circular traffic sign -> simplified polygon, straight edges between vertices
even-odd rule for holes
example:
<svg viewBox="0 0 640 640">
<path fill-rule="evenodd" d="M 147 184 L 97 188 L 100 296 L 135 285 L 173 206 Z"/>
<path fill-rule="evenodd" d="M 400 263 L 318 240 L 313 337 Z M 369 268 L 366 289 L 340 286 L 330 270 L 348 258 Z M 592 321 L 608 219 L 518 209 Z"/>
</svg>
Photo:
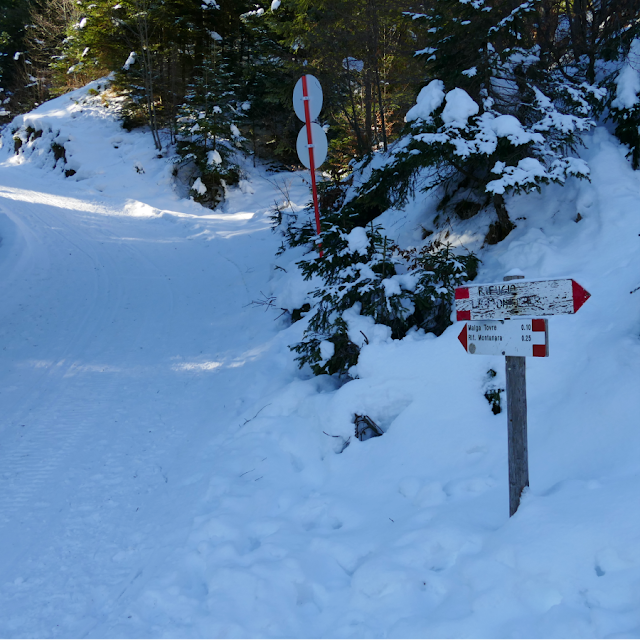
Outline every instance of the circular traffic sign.
<svg viewBox="0 0 640 640">
<path fill-rule="evenodd" d="M 322 108 L 323 98 L 322 88 L 319 81 L 312 75 L 307 74 L 303 77 L 306 78 L 306 94 L 308 98 L 309 106 L 309 116 L 311 121 L 316 120 L 319 115 Z M 300 78 L 295 86 L 293 94 L 293 102 L 294 110 L 298 118 L 306 123 L 305 109 L 304 104 L 305 103 L 304 96 L 303 78 Z"/>
<path fill-rule="evenodd" d="M 323 129 L 316 123 L 311 123 L 311 130 L 313 146 L 312 146 L 314 165 L 315 169 L 319 168 L 326 160 L 328 149 L 328 143 L 326 135 Z M 297 138 L 297 150 L 300 160 L 305 167 L 309 169 L 311 168 L 307 128 L 306 124 L 300 131 Z"/>
</svg>

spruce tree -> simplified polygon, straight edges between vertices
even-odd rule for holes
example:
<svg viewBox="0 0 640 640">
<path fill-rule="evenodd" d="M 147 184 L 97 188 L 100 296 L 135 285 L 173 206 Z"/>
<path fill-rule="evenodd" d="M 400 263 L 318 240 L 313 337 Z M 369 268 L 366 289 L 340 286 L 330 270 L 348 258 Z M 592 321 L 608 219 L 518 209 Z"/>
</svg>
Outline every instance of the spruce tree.
<svg viewBox="0 0 640 640">
<path fill-rule="evenodd" d="M 414 178 L 421 173 L 426 180 L 428 189 L 439 188 L 440 208 L 454 211 L 463 219 L 486 207 L 493 206 L 498 218 L 487 239 L 494 243 L 505 237 L 513 227 L 507 211 L 506 198 L 509 194 L 526 193 L 551 182 L 562 184 L 569 176 L 588 177 L 588 165 L 573 155 L 581 133 L 595 124 L 591 116 L 592 104 L 603 96 L 603 92 L 586 83 L 572 81 L 545 55 L 536 40 L 536 21 L 541 0 L 528 0 L 518 4 L 496 0 L 439 0 L 411 17 L 418 24 L 423 23 L 423 36 L 426 46 L 418 52 L 423 57 L 428 76 L 435 78 L 421 91 L 416 104 L 407 114 L 406 138 L 395 149 L 386 168 L 373 172 L 372 178 L 360 191 L 365 205 L 383 190 L 388 203 L 401 204 L 411 192 Z M 357 209 L 360 204 L 357 199 L 351 206 Z"/>
<path fill-rule="evenodd" d="M 244 140 L 239 127 L 250 105 L 245 101 L 238 98 L 239 85 L 232 70 L 230 61 L 221 45 L 222 37 L 216 32 L 210 36 L 209 49 L 198 66 L 177 118 L 179 164 L 192 164 L 196 170 L 192 176 L 192 196 L 199 202 L 212 206 L 216 205 L 224 198 L 224 187 L 239 181 L 239 168 L 234 158 L 236 150 Z"/>
<path fill-rule="evenodd" d="M 640 38 L 636 38 L 632 43 L 622 66 L 609 81 L 610 99 L 608 103 L 609 111 L 609 118 L 616 124 L 615 133 L 619 140 L 629 147 L 629 157 L 635 170 L 640 169 Z"/>
<path fill-rule="evenodd" d="M 449 325 L 455 287 L 476 277 L 478 260 L 473 254 L 458 255 L 450 245 L 437 242 L 425 246 L 421 249 L 400 250 L 394 242 L 383 234 L 382 228 L 372 223 L 366 227 L 355 227 L 346 232 L 339 216 L 333 216 L 326 224 L 322 237 L 324 256 L 320 258 L 315 255 L 298 263 L 307 280 L 314 278 L 321 283 L 312 293 L 313 301 L 308 313 L 308 325 L 300 342 L 290 348 L 298 354 L 297 359 L 301 367 L 308 364 L 316 375 L 327 374 L 352 375 L 349 370 L 357 363 L 362 346 L 369 343 L 374 335 L 365 327 L 375 324 L 387 327 L 381 331 L 393 339 L 401 339 L 412 329 L 421 329 L 440 335 Z M 371 328 L 379 335 L 380 329 Z"/>
</svg>

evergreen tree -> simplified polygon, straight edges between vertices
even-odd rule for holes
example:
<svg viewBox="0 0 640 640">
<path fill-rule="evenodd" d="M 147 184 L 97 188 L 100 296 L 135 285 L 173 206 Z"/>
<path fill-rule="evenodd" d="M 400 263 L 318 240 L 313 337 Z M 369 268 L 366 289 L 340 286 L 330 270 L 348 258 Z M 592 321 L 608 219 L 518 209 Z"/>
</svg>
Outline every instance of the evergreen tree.
<svg viewBox="0 0 640 640">
<path fill-rule="evenodd" d="M 337 217 L 326 226 L 322 236 L 324 256 L 310 258 L 299 263 L 306 280 L 317 276 L 322 284 L 311 294 L 316 300 L 308 312 L 309 322 L 301 342 L 291 347 L 298 355 L 297 359 L 301 367 L 308 364 L 316 375 L 327 374 L 350 375 L 350 368 L 357 363 L 361 347 L 374 337 L 363 331 L 367 323 L 386 326 L 392 339 L 402 339 L 413 327 L 440 334 L 449 326 L 455 287 L 476 277 L 478 260 L 473 254 L 457 255 L 450 246 L 437 243 L 425 246 L 419 251 L 414 249 L 402 251 L 372 223 L 365 228 L 356 226 L 347 233 Z"/>
<path fill-rule="evenodd" d="M 25 43 L 29 58 L 32 64 L 33 88 L 32 95 L 36 103 L 40 103 L 52 96 L 58 95 L 86 83 L 91 78 L 86 78 L 79 74 L 67 74 L 68 68 L 64 68 L 61 74 L 59 64 L 60 54 L 69 30 L 81 22 L 81 7 L 73 0 L 34 0 L 30 5 L 29 23 L 26 30 Z"/>
<path fill-rule="evenodd" d="M 640 37 L 632 42 L 625 60 L 621 68 L 609 81 L 610 93 L 610 98 L 608 102 L 609 112 L 609 118 L 616 124 L 615 133 L 621 142 L 629 147 L 629 156 L 634 170 L 640 169 Z"/>
<path fill-rule="evenodd" d="M 235 152 L 244 139 L 238 128 L 250 106 L 246 101 L 237 99 L 239 86 L 232 71 L 230 62 L 220 44 L 222 37 L 215 32 L 211 37 L 209 51 L 196 69 L 193 81 L 186 95 L 178 116 L 178 161 L 182 164 L 192 164 L 197 171 L 193 174 L 192 195 L 198 202 L 215 206 L 224 197 L 224 186 L 237 182 L 239 178 L 239 167 L 234 160 Z"/>
<path fill-rule="evenodd" d="M 373 172 L 372 178 L 360 191 L 361 199 L 349 204 L 352 209 L 367 207 L 378 195 L 389 203 L 402 203 L 413 189 L 413 181 L 419 173 L 428 175 L 426 189 L 439 188 L 441 209 L 452 209 L 463 219 L 488 206 L 494 206 L 498 219 L 487 238 L 492 243 L 506 237 L 513 226 L 506 207 L 506 195 L 513 193 L 527 193 L 551 182 L 562 184 L 569 176 L 588 177 L 588 165 L 571 154 L 579 142 L 579 134 L 593 126 L 592 106 L 604 93 L 587 83 L 571 81 L 543 52 L 536 40 L 536 19 L 539 0 L 527 0 L 512 7 L 511 2 L 475 0 L 440 0 L 413 17 L 414 21 L 426 23 L 423 33 L 427 46 L 418 52 L 425 60 L 428 75 L 435 78 L 421 91 L 416 105 L 408 112 L 406 136 L 391 156 L 387 166 Z"/>
<path fill-rule="evenodd" d="M 2 111 L 7 115 L 12 111 L 20 111 L 20 89 L 24 86 L 25 56 L 25 27 L 28 22 L 30 4 L 29 0 L 0 0 L 0 101 L 4 105 Z"/>
</svg>

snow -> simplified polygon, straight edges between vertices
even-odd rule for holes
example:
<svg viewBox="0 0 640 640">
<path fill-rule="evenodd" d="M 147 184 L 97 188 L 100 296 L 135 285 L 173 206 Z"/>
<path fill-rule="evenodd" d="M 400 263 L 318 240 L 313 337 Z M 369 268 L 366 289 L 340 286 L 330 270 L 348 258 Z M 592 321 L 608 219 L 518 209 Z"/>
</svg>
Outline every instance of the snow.
<svg viewBox="0 0 640 640">
<path fill-rule="evenodd" d="M 201 195 L 203 195 L 207 192 L 207 188 L 206 187 L 202 182 L 200 177 L 198 177 L 191 186 L 191 189 L 197 193 Z"/>
<path fill-rule="evenodd" d="M 526 143 L 530 140 L 529 134 L 526 134 L 520 122 L 516 117 L 509 115 L 501 115 L 491 119 L 491 127 L 498 137 L 506 137 L 515 145 Z M 542 141 L 542 136 L 540 136 L 540 141 Z"/>
<path fill-rule="evenodd" d="M 444 83 L 440 80 L 432 80 L 428 85 L 422 88 L 416 100 L 416 105 L 409 110 L 405 118 L 405 122 L 412 122 L 419 119 L 426 120 L 430 117 L 432 113 L 440 107 L 445 98 L 444 87 Z"/>
<path fill-rule="evenodd" d="M 479 106 L 463 89 L 455 88 L 447 93 L 445 99 L 445 107 L 442 114 L 442 118 L 445 124 L 454 127 L 464 127 L 467 123 L 469 117 L 476 115 L 479 111 Z"/>
<path fill-rule="evenodd" d="M 218 165 L 222 164 L 222 158 L 220 154 L 217 150 L 212 150 L 207 153 L 207 164 L 212 166 L 214 165 Z"/>
<path fill-rule="evenodd" d="M 335 351 L 335 346 L 332 342 L 326 341 L 321 341 L 320 345 L 321 361 L 323 363 L 330 359 L 334 355 Z"/>
<path fill-rule="evenodd" d="M 347 70 L 351 70 L 359 73 L 363 71 L 364 67 L 364 61 L 358 59 L 350 56 L 342 60 L 342 65 L 343 69 Z"/>
<path fill-rule="evenodd" d="M 132 65 L 136 62 L 137 56 L 136 52 L 132 51 L 129 55 L 127 59 L 122 68 L 128 71 Z"/>
<path fill-rule="evenodd" d="M 370 244 L 367 236 L 366 231 L 363 227 L 356 227 L 347 235 L 348 248 L 348 252 L 353 253 L 357 253 L 362 255 L 366 255 Z"/>
<path fill-rule="evenodd" d="M 515 517 L 508 518 L 506 415 L 493 415 L 483 394 L 490 383 L 504 389 L 504 359 L 467 355 L 458 342 L 459 323 L 439 337 L 417 331 L 398 342 L 354 307 L 344 314 L 350 338 L 363 348 L 352 380 L 345 384 L 298 369 L 288 346 L 300 340 L 306 320 L 290 324 L 280 307 L 302 302 L 314 283 L 304 281 L 294 264 L 304 256 L 301 249 L 274 257 L 282 238 L 270 228 L 271 202 L 300 212 L 310 198 L 307 174 L 243 167 L 253 188 L 229 189 L 227 203 L 213 211 L 177 194 L 167 158 L 160 158 L 145 131 L 124 132 L 116 118 L 117 101 L 107 94 L 109 107 L 86 89 L 105 90 L 105 81 L 45 103 L 3 130 L 0 154 L 0 522 L 0 637 L 637 637 L 640 632 L 639 462 L 640 290 L 639 216 L 640 174 L 631 171 L 624 150 L 602 126 L 584 137 L 592 181 L 574 181 L 507 202 L 517 227 L 501 244 L 483 249 L 478 282 L 495 282 L 516 269 L 530 279 L 571 275 L 593 295 L 576 315 L 550 318 L 551 357 L 527 360 L 531 484 Z M 407 244 L 435 221 L 435 198 L 421 196 L 402 212 L 386 212 L 381 219 L 390 236 Z M 482 213 L 468 221 L 451 221 L 448 240 L 478 251 L 492 218 Z M 354 437 L 353 414 L 367 414 L 385 433 L 362 443 Z M 66 164 L 51 155 L 53 141 L 65 147 Z M 44 133 L 30 140 L 27 126 Z M 14 134 L 24 141 L 15 156 Z"/>
</svg>

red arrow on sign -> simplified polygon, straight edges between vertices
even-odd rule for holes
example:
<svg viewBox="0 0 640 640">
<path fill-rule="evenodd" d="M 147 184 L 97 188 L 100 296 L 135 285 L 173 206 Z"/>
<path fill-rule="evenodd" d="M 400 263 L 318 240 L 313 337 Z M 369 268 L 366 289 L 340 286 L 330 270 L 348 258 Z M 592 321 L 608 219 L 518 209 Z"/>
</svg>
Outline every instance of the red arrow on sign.
<svg viewBox="0 0 640 640">
<path fill-rule="evenodd" d="M 468 342 L 467 338 L 468 334 L 467 329 L 467 325 L 466 322 L 461 332 L 458 337 L 459 340 L 466 352 L 468 349 Z"/>
<path fill-rule="evenodd" d="M 573 280 L 571 280 L 572 284 L 573 297 L 574 313 L 578 311 L 581 307 L 591 296 L 591 294 L 585 290 L 582 286 Z"/>
</svg>

